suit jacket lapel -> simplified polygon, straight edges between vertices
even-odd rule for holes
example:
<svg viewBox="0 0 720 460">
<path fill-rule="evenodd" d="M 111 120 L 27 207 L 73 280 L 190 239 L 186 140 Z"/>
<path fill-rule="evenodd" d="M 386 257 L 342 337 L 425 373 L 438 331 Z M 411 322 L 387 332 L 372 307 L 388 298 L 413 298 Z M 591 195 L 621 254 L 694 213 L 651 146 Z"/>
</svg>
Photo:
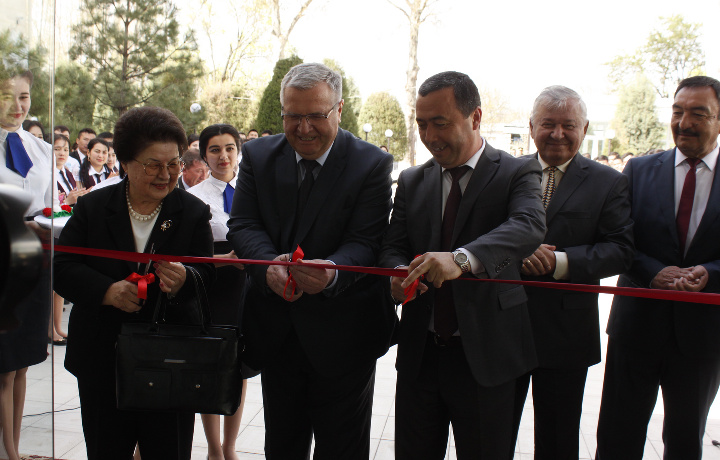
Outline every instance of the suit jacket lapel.
<svg viewBox="0 0 720 460">
<path fill-rule="evenodd" d="M 720 213 L 720 175 L 718 171 L 720 163 L 717 163 L 714 172 L 714 176 L 709 198 L 704 212 L 696 232 L 688 250 L 688 254 L 699 246 L 695 242 L 701 243 L 704 239 L 703 234 L 709 230 L 717 220 Z"/>
<path fill-rule="evenodd" d="M 452 247 L 455 247 L 455 243 L 463 227 L 472 213 L 474 205 L 481 193 L 489 183 L 499 168 L 500 156 L 499 152 L 487 144 L 485 149 L 479 159 L 473 171 L 468 184 L 462 196 L 453 232 L 452 243 Z"/>
<path fill-rule="evenodd" d="M 293 250 L 296 243 L 300 243 L 311 229 L 312 225 L 327 199 L 331 194 L 335 184 L 339 179 L 345 167 L 346 163 L 345 159 L 346 155 L 345 141 L 343 131 L 339 130 L 330 152 L 324 164 L 321 168 L 308 198 L 305 208 L 304 213 L 299 222 L 294 241 Z"/>
<path fill-rule="evenodd" d="M 423 207 L 427 206 L 429 210 L 430 233 L 428 243 L 428 251 L 440 250 L 442 219 L 443 219 L 442 208 L 443 197 L 442 194 L 442 167 L 433 161 L 433 166 L 425 169 L 424 174 L 423 186 L 425 193 L 425 199 L 419 202 L 419 206 Z"/>
<path fill-rule="evenodd" d="M 106 205 L 108 216 L 105 220 L 107 233 L 113 241 L 113 248 L 120 251 L 135 252 L 135 245 L 126 199 L 125 190 L 127 186 L 127 179 L 125 179 L 121 186 L 116 187 L 110 199 Z M 125 262 L 131 271 L 136 271 L 137 267 L 136 263 L 127 261 Z"/>
<path fill-rule="evenodd" d="M 297 181 L 298 172 L 297 170 L 298 166 L 293 148 L 286 141 L 283 150 L 276 161 L 277 163 L 275 169 L 277 189 L 276 194 L 276 205 L 278 210 L 281 230 L 278 250 L 282 253 L 292 250 L 287 245 L 291 244 L 291 234 L 296 210 L 299 185 Z M 265 189 L 261 184 L 257 189 Z"/>
<path fill-rule="evenodd" d="M 561 209 L 563 205 L 587 176 L 587 166 L 585 158 L 578 154 L 576 154 L 563 175 L 557 188 L 554 193 L 546 211 L 546 221 L 548 226 L 557 212 Z"/>
<path fill-rule="evenodd" d="M 659 207 L 659 212 L 662 217 L 662 220 L 666 222 L 665 226 L 670 230 L 674 242 L 679 248 L 679 243 L 676 226 L 675 209 L 675 197 L 674 193 L 675 187 L 675 167 L 674 163 L 675 153 L 675 149 L 673 149 L 659 156 L 653 172 L 656 175 L 650 183 L 655 184 L 667 184 L 657 187 L 657 192 L 658 196 L 656 202 Z"/>
</svg>

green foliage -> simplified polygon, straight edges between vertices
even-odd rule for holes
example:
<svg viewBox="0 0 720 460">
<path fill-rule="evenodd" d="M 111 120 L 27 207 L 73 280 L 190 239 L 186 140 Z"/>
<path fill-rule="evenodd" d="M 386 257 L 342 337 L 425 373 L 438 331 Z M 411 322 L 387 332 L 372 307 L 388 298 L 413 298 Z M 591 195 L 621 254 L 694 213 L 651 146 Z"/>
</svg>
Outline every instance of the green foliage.
<svg viewBox="0 0 720 460">
<path fill-rule="evenodd" d="M 258 111 L 257 95 L 259 91 L 248 82 L 234 84 L 228 81 L 205 84 L 203 88 L 201 104 L 207 115 L 206 125 L 221 123 L 231 124 L 241 132 L 245 132 L 254 127 Z"/>
<path fill-rule="evenodd" d="M 187 52 L 180 53 L 171 66 L 176 66 L 176 71 L 166 71 L 152 83 L 152 96 L 146 104 L 165 108 L 173 112 L 182 122 L 187 132 L 200 132 L 206 117 L 206 111 L 202 110 L 196 113 L 191 113 L 190 107 L 193 103 L 198 101 L 198 86 L 196 82 L 203 75 L 202 63 Z"/>
<path fill-rule="evenodd" d="M 651 32 L 645 45 L 631 55 L 619 56 L 607 63 L 611 68 L 610 79 L 613 84 L 620 86 L 630 83 L 636 74 L 645 74 L 660 97 L 667 98 L 681 80 L 690 76 L 704 74 L 705 57 L 700 41 L 700 32 L 701 24 L 685 22 L 682 15 L 674 15 L 669 17 L 662 17 L 662 24 L 660 28 Z"/>
<path fill-rule="evenodd" d="M 262 130 L 269 129 L 276 133 L 284 132 L 281 116 L 280 90 L 282 79 L 293 66 L 303 63 L 302 59 L 295 55 L 290 56 L 292 57 L 278 60 L 274 69 L 272 78 L 265 89 L 260 102 L 258 113 L 254 128 L 261 132 Z"/>
<path fill-rule="evenodd" d="M 342 95 L 344 102 L 342 113 L 340 127 L 356 135 L 359 135 L 359 128 L 358 121 L 361 105 L 361 101 L 359 91 L 352 77 L 347 77 L 343 69 L 336 61 L 329 59 L 324 59 L 323 64 L 335 71 L 341 74 L 343 82 Z"/>
<path fill-rule="evenodd" d="M 385 91 L 371 94 L 363 105 L 360 115 L 359 122 L 361 126 L 367 123 L 372 124 L 372 130 L 367 137 L 368 142 L 378 145 L 387 145 L 390 152 L 396 161 L 400 161 L 405 157 L 408 145 L 406 123 L 399 101 L 393 96 Z M 394 132 L 388 146 L 388 140 L 385 136 L 385 131 L 389 128 Z M 361 138 L 365 138 L 364 131 Z"/>
<path fill-rule="evenodd" d="M 652 86 L 643 76 L 637 78 L 634 84 L 624 87 L 620 95 L 613 124 L 616 131 L 616 139 L 619 145 L 618 151 L 638 153 L 645 152 L 650 149 L 662 147 L 664 143 L 665 131 L 663 125 L 659 122 L 655 107 L 656 96 Z"/>
<path fill-rule="evenodd" d="M 92 76 L 83 67 L 76 63 L 69 62 L 57 66 L 55 73 L 55 124 L 65 125 L 70 129 L 71 135 L 77 134 L 81 129 L 93 126 L 93 113 L 95 104 L 94 99 L 89 89 L 92 85 Z"/>
<path fill-rule="evenodd" d="M 175 91 L 171 86 L 186 78 L 193 78 L 196 64 L 190 62 L 196 59 L 197 47 L 193 33 L 189 31 L 181 40 L 176 8 L 170 0 L 129 0 L 119 3 L 114 0 L 83 0 L 80 9 L 82 21 L 73 28 L 74 42 L 70 50 L 71 58 L 78 59 L 95 77 L 92 92 L 99 105 L 109 107 L 116 118 L 134 106 L 143 105 L 166 90 Z M 101 116 L 106 117 L 100 109 Z"/>
</svg>

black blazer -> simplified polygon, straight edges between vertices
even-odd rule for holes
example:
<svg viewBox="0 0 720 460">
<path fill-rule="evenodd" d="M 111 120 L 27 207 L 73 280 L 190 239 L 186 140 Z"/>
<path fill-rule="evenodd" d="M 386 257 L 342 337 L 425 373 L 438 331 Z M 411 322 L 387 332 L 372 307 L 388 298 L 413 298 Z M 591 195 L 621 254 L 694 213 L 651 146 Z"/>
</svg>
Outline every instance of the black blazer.
<svg viewBox="0 0 720 460">
<path fill-rule="evenodd" d="M 625 166 L 624 173 L 629 180 L 635 243 L 637 250 L 630 270 L 618 280 L 618 286 L 648 288 L 655 275 L 666 266 L 689 267 L 702 264 L 709 272 L 709 280 L 703 292 L 720 293 L 720 186 L 720 174 L 716 168 L 707 206 L 696 233 L 684 257 L 681 253 L 676 229 L 674 191 L 675 175 L 675 148 L 667 151 L 633 159 Z M 615 339 L 634 344 L 639 347 L 659 347 L 673 334 L 683 354 L 720 353 L 720 310 L 717 306 L 619 296 L 615 296 L 607 328 L 608 334 Z"/>
<path fill-rule="evenodd" d="M 519 280 L 520 261 L 539 246 L 545 231 L 545 217 L 540 195 L 540 167 L 537 162 L 517 159 L 502 151 L 486 145 L 462 197 L 452 240 L 452 248 L 463 247 L 480 259 L 491 279 Z M 527 298 L 523 286 L 457 280 L 451 281 L 460 332 L 466 356 L 475 380 L 483 386 L 494 386 L 520 376 L 536 366 L 537 361 L 526 303 Z M 391 223 L 383 246 L 381 264 L 386 267 L 406 266 L 417 255 L 430 251 L 439 251 L 442 219 L 442 168 L 433 159 L 426 163 L 403 171 L 399 177 Z M 434 300 L 433 287 L 429 285 L 430 290 L 404 306 L 399 329 L 397 369 L 416 377 L 419 372 Z"/>
<path fill-rule="evenodd" d="M 114 372 L 115 346 L 121 323 L 128 321 L 149 320 L 160 292 L 156 282 L 149 286 L 146 306 L 137 314 L 123 312 L 115 307 L 102 305 L 102 300 L 109 286 L 135 272 L 143 272 L 135 263 L 59 252 L 55 255 L 54 290 L 74 304 L 69 320 L 68 339 L 65 366 L 74 375 L 91 375 L 96 372 Z M 126 251 L 136 251 L 125 195 L 126 179 L 121 183 L 92 192 L 80 198 L 74 208 L 74 213 L 60 235 L 59 245 Z M 157 254 L 213 257 L 213 239 L 209 223 L 210 215 L 209 207 L 199 199 L 183 191 L 173 190 L 165 199 L 151 236 Z M 214 265 L 198 263 L 197 268 L 208 288 L 214 277 Z M 185 283 L 178 296 L 191 295 L 194 289 L 190 283 Z M 161 228 L 164 222 L 166 229 Z"/>
<path fill-rule="evenodd" d="M 294 238 L 291 234 L 295 216 L 298 190 L 297 163 L 294 150 L 283 135 L 269 136 L 244 144 L 233 205 L 230 215 L 228 238 L 239 258 L 271 260 L 281 254 L 293 252 L 299 243 L 307 259 L 328 259 L 339 265 L 375 266 L 383 234 L 387 226 L 391 203 L 391 182 L 392 156 L 340 129 L 325 163 L 319 172 Z M 314 295 L 305 294 L 294 303 L 288 303 L 270 290 L 266 283 L 267 266 L 247 265 L 250 287 L 246 300 L 242 324 L 247 346 L 245 357 L 251 367 L 259 369 L 272 362 L 287 336 L 294 330 L 316 371 L 328 375 L 343 373 L 361 361 L 373 360 L 387 352 L 396 318 L 386 278 L 341 271 L 333 288 Z"/>
<path fill-rule="evenodd" d="M 570 163 L 560 182 L 546 211 L 547 231 L 543 242 L 557 247 L 556 251 L 566 252 L 568 258 L 569 280 L 555 280 L 552 275 L 522 278 L 534 281 L 559 282 L 599 285 L 600 279 L 623 273 L 631 266 L 634 251 L 627 177 L 609 167 L 585 158 L 578 154 Z M 586 368 L 601 361 L 598 294 L 526 287 L 529 308 L 540 367 L 560 369 Z M 524 157 L 537 159 L 537 154 Z"/>
</svg>

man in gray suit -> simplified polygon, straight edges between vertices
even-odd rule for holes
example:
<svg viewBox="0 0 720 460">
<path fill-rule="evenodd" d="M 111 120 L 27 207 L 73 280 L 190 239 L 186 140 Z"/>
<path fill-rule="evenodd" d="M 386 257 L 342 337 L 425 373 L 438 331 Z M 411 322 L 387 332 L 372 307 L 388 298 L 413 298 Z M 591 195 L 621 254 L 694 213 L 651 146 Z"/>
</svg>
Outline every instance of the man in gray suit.
<svg viewBox="0 0 720 460">
<path fill-rule="evenodd" d="M 540 168 L 538 162 L 517 159 L 488 145 L 479 132 L 482 114 L 478 89 L 466 74 L 445 71 L 426 80 L 419 89 L 417 116 L 420 138 L 434 157 L 425 164 L 405 170 L 399 177 L 392 218 L 381 255 L 381 263 L 387 267 L 408 266 L 409 276 L 390 280 L 394 298 L 404 299 L 404 289 L 424 274 L 412 301 L 404 306 L 398 337 L 396 412 L 396 459 L 444 459 L 449 426 L 452 422 L 458 458 L 505 458 L 512 449 L 512 427 L 516 379 L 537 365 L 524 289 L 518 285 L 456 280 L 460 277 L 520 280 L 520 262 L 540 245 L 545 231 L 545 218 L 540 195 Z"/>
</svg>

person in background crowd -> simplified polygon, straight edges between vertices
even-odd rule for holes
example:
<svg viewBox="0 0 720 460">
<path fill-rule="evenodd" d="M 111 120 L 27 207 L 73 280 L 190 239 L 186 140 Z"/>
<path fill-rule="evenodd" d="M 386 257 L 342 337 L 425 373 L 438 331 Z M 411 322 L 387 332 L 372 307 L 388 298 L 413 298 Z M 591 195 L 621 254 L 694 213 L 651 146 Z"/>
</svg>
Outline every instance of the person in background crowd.
<svg viewBox="0 0 720 460">
<path fill-rule="evenodd" d="M 81 167 L 80 174 L 80 180 L 85 188 L 90 188 L 106 179 L 113 174 L 106 165 L 109 145 L 106 141 L 98 138 L 94 138 L 89 141 L 88 146 L 88 154 Z"/>
<path fill-rule="evenodd" d="M 388 149 L 388 147 L 384 145 L 382 145 L 378 148 L 381 148 L 379 149 L 385 152 L 389 152 Z"/>
<path fill-rule="evenodd" d="M 116 404 L 115 349 L 122 322 L 151 321 L 158 296 L 182 297 L 196 294 L 183 264 L 164 261 L 156 262 L 147 267 L 118 260 L 98 258 L 59 252 L 55 257 L 55 290 L 74 304 L 70 316 L 65 367 L 77 378 L 84 436 L 88 460 L 129 460 L 138 444 L 142 460 L 190 460 L 195 417 L 194 413 L 118 410 Z M 209 210 L 206 204 L 182 190 L 176 189 L 176 182 L 181 170 L 180 152 L 186 148 L 186 137 L 182 123 L 170 111 L 153 106 L 130 109 L 116 122 L 114 142 L 118 159 L 127 174 L 123 182 L 91 193 L 79 200 L 60 237 L 60 244 L 78 247 L 212 258 L 212 235 Z M 124 280 L 133 272 L 154 274 L 158 281 L 148 286 L 148 298 L 144 304 L 138 297 L 138 286 Z M 213 264 L 194 264 L 206 286 L 210 286 L 215 274 Z M 168 322 L 177 322 L 182 312 L 168 307 Z"/>
<path fill-rule="evenodd" d="M 305 253 L 300 266 L 246 266 L 250 281 L 242 322 L 247 348 L 244 355 L 248 366 L 262 370 L 263 403 L 265 410 L 265 452 L 268 459 L 309 459 L 313 435 L 315 459 L 367 460 L 370 455 L 370 426 L 376 361 L 389 347 L 396 319 L 385 278 L 323 268 L 314 268 L 312 264 L 374 266 L 391 207 L 391 183 L 392 157 L 339 127 L 343 107 L 341 75 L 321 64 L 307 63 L 295 66 L 283 77 L 280 94 L 284 135 L 270 136 L 244 144 L 227 237 L 239 258 L 287 261 L 299 245 Z M 290 275 L 295 285 L 284 289 Z"/>
<path fill-rule="evenodd" d="M 516 380 L 537 365 L 525 293 L 521 285 L 454 281 L 462 275 L 507 280 L 519 280 L 521 260 L 532 253 L 542 242 L 545 231 L 545 217 L 540 195 L 540 166 L 536 160 L 519 159 L 490 146 L 480 134 L 482 113 L 477 85 L 466 75 L 458 72 L 444 72 L 428 78 L 420 87 L 415 113 L 420 139 L 434 157 L 424 164 L 404 170 L 399 177 L 391 222 L 383 243 L 381 266 L 408 268 L 408 277 L 391 277 L 392 296 L 400 303 L 406 298 L 405 289 L 425 275 L 404 306 L 398 334 L 395 434 L 395 455 L 398 460 L 440 460 L 446 456 L 450 423 L 453 427 L 457 459 L 507 459 L 512 449 Z"/>
<path fill-rule="evenodd" d="M 38 138 L 46 141 L 45 137 L 45 133 L 44 129 L 42 125 L 39 121 L 31 120 L 26 119 L 23 123 L 23 129 Z"/>
<path fill-rule="evenodd" d="M 258 132 L 256 129 L 250 129 L 248 132 L 246 141 L 247 140 L 248 141 L 256 139 L 259 137 Z"/>
<path fill-rule="evenodd" d="M 210 222 L 213 232 L 215 258 L 237 258 L 226 236 L 228 232 L 227 223 L 234 195 L 236 174 L 238 163 L 238 145 L 240 141 L 237 131 L 233 126 L 225 124 L 215 124 L 203 129 L 199 137 L 201 159 L 209 165 L 210 176 L 187 191 L 209 204 L 212 217 Z M 243 265 L 237 264 L 226 265 L 217 263 L 217 280 L 208 294 L 212 322 L 216 324 L 240 326 L 246 276 Z M 237 460 L 235 444 L 240 428 L 247 386 L 247 378 L 257 375 L 244 367 L 241 405 L 233 416 L 224 416 L 224 427 L 221 440 L 220 415 L 202 414 L 201 416 L 208 445 L 208 460 Z"/>
<path fill-rule="evenodd" d="M 114 137 L 112 132 L 102 132 L 96 136 L 96 137 L 104 140 L 110 144 L 113 142 L 113 137 Z"/>
<path fill-rule="evenodd" d="M 89 141 L 97 136 L 94 130 L 90 128 L 83 128 L 78 134 L 76 141 L 77 149 L 71 152 L 70 155 L 73 158 L 78 161 L 81 166 L 84 160 L 88 153 L 88 145 Z"/>
<path fill-rule="evenodd" d="M 194 149 L 199 150 L 199 135 L 198 135 L 194 133 L 188 136 L 188 149 Z"/>
<path fill-rule="evenodd" d="M 63 125 L 57 125 L 53 127 L 54 134 L 60 134 L 65 135 L 69 140 L 70 136 L 70 132 L 68 127 Z"/>
<path fill-rule="evenodd" d="M 524 280 L 599 285 L 601 279 L 624 273 L 631 264 L 634 251 L 627 180 L 624 175 L 583 157 L 578 153 L 589 125 L 586 105 L 578 93 L 564 86 L 551 86 L 543 90 L 534 102 L 530 119 L 530 133 L 539 152 L 524 158 L 538 160 L 543 170 L 542 186 L 547 228 L 543 243 L 531 255 L 524 259 L 521 271 Z M 589 366 L 597 364 L 601 358 L 598 301 L 598 294 L 574 292 L 526 286 L 531 325 L 539 363 L 538 367 L 518 379 L 515 407 L 515 439 L 518 431 L 531 379 L 534 417 L 535 460 L 579 460 L 579 434 L 585 384 Z"/>
<path fill-rule="evenodd" d="M 113 173 L 118 173 L 119 169 L 117 163 L 117 157 L 112 142 L 108 142 L 108 158 L 106 164 L 109 170 Z"/>
<path fill-rule="evenodd" d="M 273 134 L 272 130 L 266 129 L 267 130 L 263 130 L 261 134 L 261 137 L 266 137 L 272 135 L 274 135 Z"/>
<path fill-rule="evenodd" d="M 595 161 L 606 166 L 609 166 L 608 157 L 605 155 L 598 155 L 598 157 L 596 157 Z"/>
<path fill-rule="evenodd" d="M 720 385 L 720 309 L 713 305 L 615 295 L 607 327 L 608 336 L 607 355 L 597 433 L 597 460 L 638 460 L 643 458 L 649 422 L 661 387 L 664 407 L 663 438 L 665 459 L 701 460 L 708 413 Z M 675 93 L 670 124 L 676 147 L 665 152 L 630 160 L 623 171 L 629 180 L 636 253 L 630 270 L 619 277 L 618 286 L 695 292 L 720 293 L 720 191 L 718 181 L 718 136 L 720 132 L 720 81 L 705 75 L 681 80 Z"/>
<path fill-rule="evenodd" d="M 242 132 L 239 132 L 239 138 L 242 143 L 244 143 L 247 139 L 246 133 Z"/>
<path fill-rule="evenodd" d="M 34 231 L 43 243 L 50 243 L 51 232 L 31 219 L 40 214 L 45 207 L 55 208 L 58 203 L 53 198 L 55 184 L 51 172 L 54 168 L 52 149 L 49 144 L 25 131 L 21 126 L 31 108 L 31 91 L 34 75 L 28 71 L 0 82 L 0 179 L 0 183 L 16 186 L 30 195 L 31 201 L 25 215 L 27 227 Z M 51 305 L 47 294 L 50 290 L 49 263 L 46 259 L 37 287 L 14 308 L 19 323 L 18 327 L 0 335 L 0 445 L 10 460 L 20 460 L 19 446 L 25 399 L 28 367 L 43 362 L 47 357 L 49 321 L 51 314 Z"/>
<path fill-rule="evenodd" d="M 183 153 L 182 160 L 183 164 L 182 175 L 178 181 L 178 187 L 185 190 L 188 190 L 193 187 L 204 181 L 207 176 L 206 171 L 206 165 L 201 158 L 199 150 L 192 148 Z"/>
<path fill-rule="evenodd" d="M 626 165 L 628 161 L 634 157 L 634 154 L 631 152 L 626 152 L 622 157 L 622 161 L 623 167 Z"/>
</svg>

